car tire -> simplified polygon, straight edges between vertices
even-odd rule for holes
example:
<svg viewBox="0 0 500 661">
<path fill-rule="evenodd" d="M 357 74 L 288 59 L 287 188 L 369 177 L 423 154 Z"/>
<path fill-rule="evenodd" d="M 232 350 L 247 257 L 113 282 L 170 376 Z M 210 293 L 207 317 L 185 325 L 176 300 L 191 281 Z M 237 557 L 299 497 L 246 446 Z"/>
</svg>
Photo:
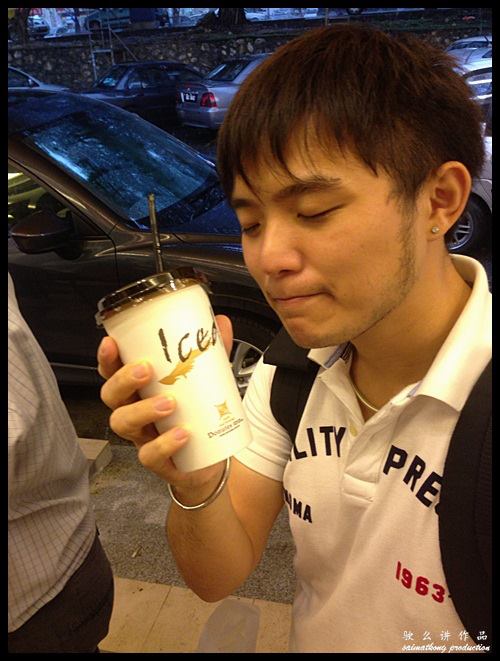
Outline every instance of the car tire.
<svg viewBox="0 0 500 661">
<path fill-rule="evenodd" d="M 258 361 L 277 332 L 264 323 L 251 318 L 236 316 L 228 313 L 233 326 L 233 333 L 234 339 L 230 359 L 233 371 L 241 396 L 245 394 L 250 378 Z"/>
<path fill-rule="evenodd" d="M 477 249 L 484 237 L 491 221 L 491 212 L 485 203 L 477 196 L 472 194 L 463 213 L 446 235 L 446 242 L 448 251 L 453 253 L 470 254 L 473 250 Z"/>
</svg>

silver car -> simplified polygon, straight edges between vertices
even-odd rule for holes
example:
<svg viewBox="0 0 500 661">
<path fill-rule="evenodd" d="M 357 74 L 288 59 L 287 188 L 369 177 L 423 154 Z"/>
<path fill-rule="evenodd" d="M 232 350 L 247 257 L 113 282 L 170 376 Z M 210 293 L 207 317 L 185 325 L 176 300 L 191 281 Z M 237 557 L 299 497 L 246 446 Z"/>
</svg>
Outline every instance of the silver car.
<svg viewBox="0 0 500 661">
<path fill-rule="evenodd" d="M 469 61 L 484 57 L 491 57 L 492 41 L 492 35 L 476 35 L 478 36 L 460 39 L 452 43 L 445 49 L 459 64 L 463 64 Z M 486 55 L 489 49 L 489 55 Z"/>
<path fill-rule="evenodd" d="M 24 89 L 32 89 L 36 88 L 54 91 L 60 91 L 67 90 L 67 88 L 60 85 L 48 84 L 36 79 L 34 76 L 12 66 L 8 66 L 8 87 L 9 91 Z"/>
<path fill-rule="evenodd" d="M 473 254 L 482 244 L 489 243 L 492 223 L 492 127 L 491 97 L 490 93 L 489 100 L 483 108 L 485 117 L 484 128 L 485 161 L 482 171 L 478 177 L 473 180 L 471 193 L 466 208 L 460 217 L 446 235 L 447 248 L 451 252 L 456 252 L 464 254 Z"/>
<path fill-rule="evenodd" d="M 460 39 L 455 41 L 449 45 L 446 49 L 447 52 L 458 51 L 458 50 L 467 49 L 491 47 L 492 45 L 492 37 L 491 33 L 486 35 L 477 35 L 473 37 L 469 37 Z"/>
<path fill-rule="evenodd" d="M 204 79 L 197 83 L 186 83 L 177 85 L 176 107 L 178 118 L 183 125 L 212 129 L 216 129 L 220 127 L 230 104 L 244 79 L 264 60 L 271 54 L 263 53 L 258 55 L 237 57 L 223 62 L 210 72 Z"/>
<path fill-rule="evenodd" d="M 449 55 L 452 55 L 459 65 L 465 65 L 492 59 L 492 45 L 484 48 L 477 48 L 463 49 L 454 51 L 450 51 Z"/>
</svg>

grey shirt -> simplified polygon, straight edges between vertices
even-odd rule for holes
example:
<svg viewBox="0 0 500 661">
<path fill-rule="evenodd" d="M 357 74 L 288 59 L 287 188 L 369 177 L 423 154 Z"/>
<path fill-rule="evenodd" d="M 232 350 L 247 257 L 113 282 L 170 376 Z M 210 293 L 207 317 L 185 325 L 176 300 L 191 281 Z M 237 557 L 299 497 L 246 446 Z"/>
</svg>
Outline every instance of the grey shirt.
<svg viewBox="0 0 500 661">
<path fill-rule="evenodd" d="M 96 532 L 94 515 L 90 502 L 87 460 L 80 448 L 74 427 L 60 395 L 55 377 L 45 356 L 20 312 L 15 295 L 12 279 L 9 274 L 8 279 L 8 516 L 8 631 L 16 630 L 44 605 L 53 599 L 83 562 L 93 542 Z"/>
</svg>

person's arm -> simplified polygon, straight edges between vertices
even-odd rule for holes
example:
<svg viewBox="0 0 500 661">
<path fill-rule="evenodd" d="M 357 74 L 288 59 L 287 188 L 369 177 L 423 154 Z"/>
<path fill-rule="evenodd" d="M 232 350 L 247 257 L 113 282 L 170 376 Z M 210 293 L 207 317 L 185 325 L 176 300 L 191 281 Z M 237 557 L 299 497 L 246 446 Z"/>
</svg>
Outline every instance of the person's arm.
<svg viewBox="0 0 500 661">
<path fill-rule="evenodd" d="M 167 521 L 167 535 L 174 556 L 187 585 L 205 601 L 217 601 L 230 594 L 243 583 L 258 563 L 265 547 L 270 530 L 283 504 L 282 483 L 256 473 L 233 458 L 228 483 L 214 502 L 201 510 L 187 511 L 172 502 Z M 188 506 L 205 501 L 215 489 L 221 478 L 225 462 L 190 473 L 178 472 L 172 459 L 179 448 L 190 439 L 186 433 L 182 439 L 176 438 L 177 428 L 158 435 L 153 423 L 169 415 L 173 409 L 160 411 L 154 405 L 162 398 L 153 398 L 137 401 L 136 391 L 149 381 L 153 370 L 146 364 L 144 377 L 134 377 L 135 365 L 121 366 L 115 342 L 105 337 L 98 354 L 100 374 L 107 380 L 101 391 L 102 400 L 113 410 L 110 420 L 111 427 L 116 434 L 134 442 L 139 450 L 138 457 L 143 465 L 171 484 L 177 499 Z"/>
<path fill-rule="evenodd" d="M 228 485 L 214 502 L 206 508 L 196 511 L 186 511 L 173 504 L 170 509 L 167 520 L 167 534 L 173 554 L 186 583 L 199 597 L 207 601 L 217 601 L 229 595 L 244 582 L 257 565 L 265 548 L 270 531 L 283 504 L 282 483 L 254 472 L 233 458 Z M 176 496 L 185 504 L 196 504 L 203 501 L 213 490 L 217 483 L 216 479 L 211 488 L 196 491 L 175 488 Z"/>
</svg>

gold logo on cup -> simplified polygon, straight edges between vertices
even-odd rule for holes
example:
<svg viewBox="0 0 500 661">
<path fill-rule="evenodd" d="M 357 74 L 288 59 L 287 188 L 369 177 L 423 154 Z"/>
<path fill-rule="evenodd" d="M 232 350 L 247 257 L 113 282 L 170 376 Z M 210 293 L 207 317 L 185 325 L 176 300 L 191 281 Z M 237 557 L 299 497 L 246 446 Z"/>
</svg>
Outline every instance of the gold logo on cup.
<svg viewBox="0 0 500 661">
<path fill-rule="evenodd" d="M 183 362 L 178 362 L 176 366 L 171 373 L 159 381 L 161 383 L 167 385 L 173 385 L 178 378 L 183 377 L 187 378 L 187 375 L 191 370 L 194 367 L 194 363 L 197 357 L 203 352 L 197 349 L 196 350 L 192 350 L 188 358 Z"/>
<path fill-rule="evenodd" d="M 217 408 L 220 418 L 223 418 L 227 416 L 231 416 L 231 413 L 226 402 L 224 400 L 224 402 L 220 404 L 216 404 L 215 407 Z"/>
</svg>

